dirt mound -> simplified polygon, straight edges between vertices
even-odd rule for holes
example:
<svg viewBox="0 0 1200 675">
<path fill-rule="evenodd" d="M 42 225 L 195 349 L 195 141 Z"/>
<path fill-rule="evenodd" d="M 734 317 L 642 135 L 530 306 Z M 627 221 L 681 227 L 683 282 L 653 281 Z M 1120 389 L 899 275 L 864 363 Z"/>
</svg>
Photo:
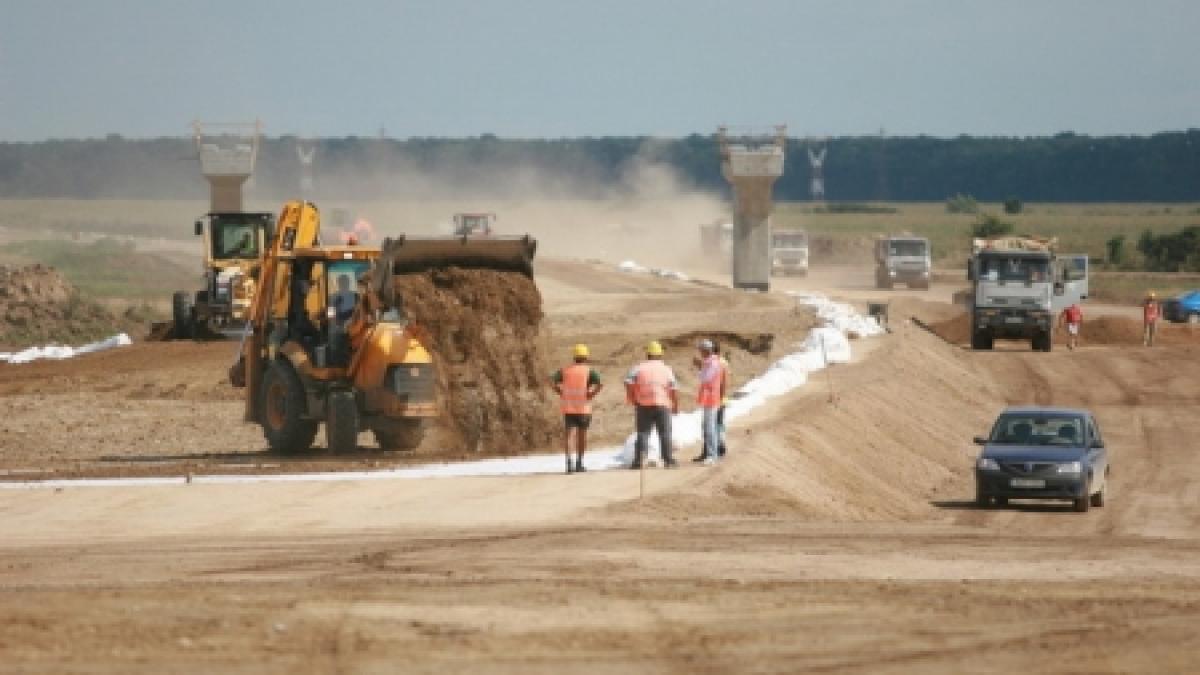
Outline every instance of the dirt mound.
<svg viewBox="0 0 1200 675">
<path fill-rule="evenodd" d="M 532 278 L 519 273 L 453 267 L 397 276 L 396 289 L 408 316 L 428 332 L 439 369 L 439 383 L 443 412 L 439 427 L 431 435 L 442 449 L 504 453 L 547 448 L 558 425 L 545 380 L 547 373 L 539 331 L 543 317 L 541 296 Z"/>
<path fill-rule="evenodd" d="M 1093 319 L 1085 319 L 1079 341 L 1083 345 L 1102 345 L 1133 346 L 1142 345 L 1143 327 L 1139 320 L 1121 317 L 1104 316 Z M 928 324 L 930 330 L 951 344 L 969 344 L 971 331 L 969 316 L 964 312 L 952 318 Z M 1200 326 L 1180 325 L 1160 322 L 1156 342 L 1165 345 L 1179 345 L 1200 344 Z M 1055 333 L 1054 343 L 1065 345 L 1067 340 L 1066 332 L 1060 330 Z"/>
<path fill-rule="evenodd" d="M 77 290 L 54 268 L 42 265 L 33 265 L 24 267 L 0 266 L 0 347 L 19 348 L 51 342 L 66 342 L 70 343 L 95 339 L 109 335 L 116 330 L 120 320 L 101 305 L 81 297 Z"/>
</svg>

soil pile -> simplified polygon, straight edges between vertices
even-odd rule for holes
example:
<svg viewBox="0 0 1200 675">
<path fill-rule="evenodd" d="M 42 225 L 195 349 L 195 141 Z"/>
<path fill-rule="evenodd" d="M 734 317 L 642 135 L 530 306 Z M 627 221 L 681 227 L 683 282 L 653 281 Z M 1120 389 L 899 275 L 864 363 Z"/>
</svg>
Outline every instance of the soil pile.
<svg viewBox="0 0 1200 675">
<path fill-rule="evenodd" d="M 448 267 L 421 272 L 397 275 L 395 285 L 407 316 L 427 332 L 439 373 L 439 392 L 443 411 L 440 423 L 430 434 L 440 449 L 504 454 L 547 449 L 559 425 L 546 383 L 547 371 L 539 331 L 543 317 L 541 296 L 532 278 L 516 272 Z"/>
<path fill-rule="evenodd" d="M 77 290 L 54 268 L 42 265 L 33 265 L 24 267 L 0 266 L 0 346 L 8 348 L 20 348 L 53 342 L 70 343 L 93 340 L 111 335 L 119 323 L 118 318 L 98 303 L 82 298 Z"/>
<path fill-rule="evenodd" d="M 1142 345 L 1143 327 L 1139 320 L 1121 317 L 1103 316 L 1093 319 L 1084 319 L 1079 342 L 1083 345 Z M 962 345 L 970 344 L 971 328 L 969 317 L 965 312 L 952 318 L 928 324 L 930 330 L 949 343 Z M 1160 321 L 1155 343 L 1167 345 L 1177 345 L 1200 344 L 1200 326 L 1180 325 Z M 1056 330 L 1054 338 L 1055 344 L 1066 345 L 1068 335 L 1062 330 Z"/>
</svg>

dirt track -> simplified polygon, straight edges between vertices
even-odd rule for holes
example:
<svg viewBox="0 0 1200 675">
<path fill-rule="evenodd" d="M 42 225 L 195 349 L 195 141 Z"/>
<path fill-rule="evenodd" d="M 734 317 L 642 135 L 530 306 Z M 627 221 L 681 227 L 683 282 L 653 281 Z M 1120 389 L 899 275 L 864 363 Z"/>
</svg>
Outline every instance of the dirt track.
<svg viewBox="0 0 1200 675">
<path fill-rule="evenodd" d="M 1193 459 L 1200 347 L 1089 347 L 1078 351 L 970 353 L 902 321 L 903 316 L 944 317 L 947 307 L 899 295 L 891 307 L 895 334 L 860 344 L 857 362 L 831 371 L 840 397 L 831 405 L 819 379 L 796 395 L 770 404 L 731 432 L 732 456 L 721 467 L 649 472 L 647 500 L 637 501 L 637 473 L 611 472 L 582 475 L 355 482 L 0 491 L 0 670 L 119 672 L 207 671 L 344 672 L 591 672 L 1194 672 L 1200 645 L 1200 467 Z M 3 453 L 10 468 L 37 460 L 38 445 L 117 426 L 79 416 L 137 415 L 140 442 L 90 441 L 143 460 L 166 429 L 181 428 L 202 454 L 218 436 L 226 451 L 264 460 L 257 433 L 229 422 L 238 402 L 223 401 L 203 359 L 224 365 L 224 346 L 154 345 L 84 361 L 0 374 L 0 394 L 8 406 Z M 636 280 L 593 265 L 556 262 L 539 269 L 554 353 L 585 334 L 611 376 L 601 437 L 619 437 L 628 424 L 614 381 L 645 339 L 717 329 L 780 334 L 801 325 L 780 296 L 744 295 L 662 280 Z M 1085 515 L 1053 503 L 984 511 L 971 507 L 973 437 L 1005 403 L 1087 405 L 1096 412 L 1110 442 L 1114 468 L 1110 503 Z M 34 429 L 37 403 L 76 396 L 78 408 L 56 412 L 74 431 Z M 739 353 L 746 375 L 771 356 Z M 138 370 L 148 356 L 172 368 Z M 148 386 L 151 408 L 129 394 Z M 164 382 L 191 371 L 178 391 Z M 17 424 L 26 424 L 24 441 L 10 441 Z M 90 457 L 81 450 L 63 464 Z"/>
</svg>

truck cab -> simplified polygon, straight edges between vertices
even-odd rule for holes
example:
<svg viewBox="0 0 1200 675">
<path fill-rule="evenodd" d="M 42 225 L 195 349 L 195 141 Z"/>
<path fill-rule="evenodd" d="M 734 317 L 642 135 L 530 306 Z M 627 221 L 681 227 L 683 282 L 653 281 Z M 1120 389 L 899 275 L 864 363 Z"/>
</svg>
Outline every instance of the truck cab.
<svg viewBox="0 0 1200 675">
<path fill-rule="evenodd" d="M 875 280 L 877 288 L 892 289 L 896 283 L 903 283 L 909 288 L 929 289 L 932 268 L 929 242 L 927 238 L 911 236 L 890 236 L 877 239 L 875 252 L 876 262 Z"/>
<path fill-rule="evenodd" d="M 771 275 L 792 275 L 807 276 L 809 268 L 809 251 L 808 236 L 805 230 L 779 230 L 772 232 L 771 241 Z"/>
<path fill-rule="evenodd" d="M 968 277 L 973 283 L 971 298 L 972 349 L 991 350 L 995 339 L 1029 339 L 1033 350 L 1051 351 L 1054 324 L 1057 312 L 1071 303 L 1080 300 L 1078 278 L 1071 296 L 1067 297 L 1063 262 L 1054 254 L 1052 241 L 1029 239 L 1014 239 L 1002 241 L 977 240 L 975 252 L 969 262 Z M 1086 262 L 1082 281 L 1086 285 Z M 1078 277 L 1073 271 L 1069 276 Z"/>
</svg>

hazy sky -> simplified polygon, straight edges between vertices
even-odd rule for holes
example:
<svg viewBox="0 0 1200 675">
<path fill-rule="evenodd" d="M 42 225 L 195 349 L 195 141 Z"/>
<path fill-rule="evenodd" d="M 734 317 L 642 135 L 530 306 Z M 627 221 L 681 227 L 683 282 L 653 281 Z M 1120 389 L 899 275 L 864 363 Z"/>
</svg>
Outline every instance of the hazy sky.
<svg viewBox="0 0 1200 675">
<path fill-rule="evenodd" d="M 190 120 L 240 121 L 261 118 L 269 135 L 373 136 L 382 125 L 390 137 L 494 135 L 536 137 L 710 133 L 719 124 L 758 125 L 786 122 L 792 135 L 920 134 L 1046 135 L 1068 130 L 1088 134 L 1141 134 L 1200 126 L 1200 3 L 1193 0 L 628 0 L 346 0 L 335 2 L 224 0 L 0 0 L 0 141 L 99 136 L 112 132 L 134 137 L 186 135 Z"/>
</svg>

